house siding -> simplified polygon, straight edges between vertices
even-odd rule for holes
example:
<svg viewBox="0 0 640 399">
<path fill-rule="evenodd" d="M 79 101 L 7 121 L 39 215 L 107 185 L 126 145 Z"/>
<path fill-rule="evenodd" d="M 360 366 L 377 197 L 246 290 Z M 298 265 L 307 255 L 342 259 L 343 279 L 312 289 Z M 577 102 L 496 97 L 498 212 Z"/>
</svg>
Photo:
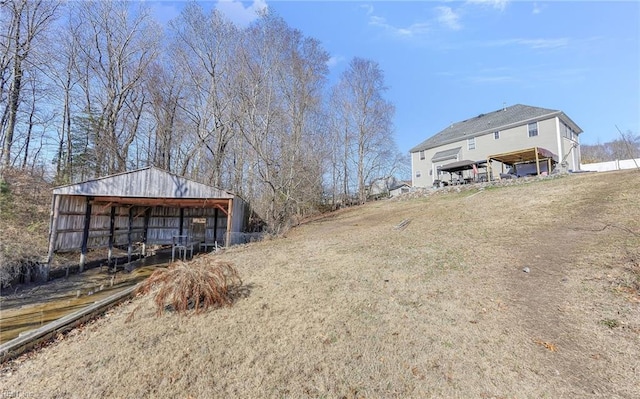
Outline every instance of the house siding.
<svg viewBox="0 0 640 399">
<path fill-rule="evenodd" d="M 552 152 L 558 156 L 560 163 L 565 157 L 565 163 L 559 164 L 558 168 L 578 170 L 580 164 L 579 147 L 574 148 L 574 144 L 579 144 L 579 135 L 575 134 L 574 140 L 562 137 L 559 127 L 565 122 L 557 116 L 553 116 L 546 119 L 538 120 L 538 136 L 529 137 L 528 124 L 532 121 L 524 121 L 520 124 L 503 130 L 488 130 L 480 135 L 470 135 L 455 142 L 424 150 L 425 159 L 421 161 L 419 152 L 411 153 L 413 172 L 412 181 L 414 186 L 419 187 L 431 186 L 438 177 L 436 171 L 438 166 L 442 166 L 460 160 L 468 160 L 475 161 L 486 160 L 491 155 L 535 147 L 542 147 Z M 461 147 L 458 157 L 454 159 L 432 162 L 435 153 Z M 469 150 L 467 145 L 469 137 L 475 137 L 475 149 Z M 501 164 L 495 161 L 492 165 L 492 169 L 497 171 L 501 170 Z M 499 139 L 495 139 L 494 135 L 495 131 L 500 131 Z M 444 178 L 448 180 L 449 176 L 445 174 Z"/>
</svg>

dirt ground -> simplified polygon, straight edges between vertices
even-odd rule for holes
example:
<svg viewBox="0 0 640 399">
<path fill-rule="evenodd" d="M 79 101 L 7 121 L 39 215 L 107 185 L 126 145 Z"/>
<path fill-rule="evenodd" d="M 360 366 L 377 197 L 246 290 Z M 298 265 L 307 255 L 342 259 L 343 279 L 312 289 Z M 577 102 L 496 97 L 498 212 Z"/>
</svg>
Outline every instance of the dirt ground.
<svg viewBox="0 0 640 399">
<path fill-rule="evenodd" d="M 299 226 L 282 238 L 233 248 L 217 256 L 234 262 L 249 293 L 232 306 L 186 317 L 168 313 L 156 318 L 152 297 L 138 297 L 37 351 L 4 364 L 0 373 L 0 397 L 74 398 L 133 397 L 166 398 L 240 397 L 245 398 L 582 398 L 639 398 L 640 390 L 640 172 L 639 171 L 573 175 L 555 179 L 532 179 L 507 187 L 487 187 L 375 202 Z"/>
</svg>

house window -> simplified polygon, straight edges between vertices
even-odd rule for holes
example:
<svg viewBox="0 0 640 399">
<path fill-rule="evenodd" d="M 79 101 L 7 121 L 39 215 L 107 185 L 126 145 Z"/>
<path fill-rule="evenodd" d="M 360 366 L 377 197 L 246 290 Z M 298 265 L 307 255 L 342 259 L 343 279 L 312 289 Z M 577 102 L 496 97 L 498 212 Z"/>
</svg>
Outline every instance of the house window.
<svg viewBox="0 0 640 399">
<path fill-rule="evenodd" d="M 500 133 L 501 132 L 497 131 L 495 132 L 494 133 L 494 139 L 496 140 L 500 138 Z"/>
<path fill-rule="evenodd" d="M 425 160 L 425 151 L 423 150 L 419 152 L 420 160 Z"/>
<path fill-rule="evenodd" d="M 529 137 L 533 137 L 538 136 L 538 127 L 537 122 L 533 122 L 528 124 L 528 135 Z"/>
<path fill-rule="evenodd" d="M 421 176 L 421 172 L 420 171 L 416 171 L 416 178 L 420 178 Z"/>
<path fill-rule="evenodd" d="M 474 150 L 476 148 L 475 137 L 474 137 L 467 139 L 468 143 L 468 150 Z"/>
</svg>

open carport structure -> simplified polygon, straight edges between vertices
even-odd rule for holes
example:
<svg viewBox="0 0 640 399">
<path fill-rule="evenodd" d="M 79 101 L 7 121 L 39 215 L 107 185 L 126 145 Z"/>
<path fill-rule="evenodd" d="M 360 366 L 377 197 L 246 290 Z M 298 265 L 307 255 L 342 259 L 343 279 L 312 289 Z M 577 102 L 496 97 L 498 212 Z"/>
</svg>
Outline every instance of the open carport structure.
<svg viewBox="0 0 640 399">
<path fill-rule="evenodd" d="M 502 165 L 502 173 L 504 173 L 504 165 L 508 165 L 513 166 L 518 176 L 521 175 L 517 173 L 519 165 L 522 169 L 522 165 L 534 165 L 526 174 L 531 174 L 540 175 L 543 173 L 551 173 L 553 165 L 558 162 L 558 157 L 549 150 L 539 147 L 533 147 L 525 149 L 509 152 L 491 155 L 487 156 L 487 168 L 488 176 L 491 176 L 492 161 L 499 161 Z"/>
<path fill-rule="evenodd" d="M 182 177 L 155 167 L 148 167 L 142 169 L 120 173 L 75 184 L 58 187 L 53 190 L 48 259 L 41 276 L 47 279 L 55 251 L 80 251 L 80 272 L 84 269 L 88 249 L 99 248 L 109 248 L 109 261 L 114 247 L 126 248 L 130 259 L 133 251 L 139 249 L 143 256 L 148 245 L 176 245 L 176 238 L 180 243 L 192 246 L 200 244 L 207 245 L 221 244 L 227 246 L 234 244 L 234 233 L 239 233 L 245 228 L 248 215 L 247 206 L 244 201 L 232 193 Z"/>
</svg>

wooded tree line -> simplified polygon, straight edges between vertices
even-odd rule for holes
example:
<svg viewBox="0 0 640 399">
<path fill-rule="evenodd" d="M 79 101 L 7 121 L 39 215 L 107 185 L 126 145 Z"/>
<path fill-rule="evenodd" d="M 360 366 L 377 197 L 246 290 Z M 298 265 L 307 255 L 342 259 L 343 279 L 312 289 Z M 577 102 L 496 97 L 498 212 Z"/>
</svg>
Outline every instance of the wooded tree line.
<svg viewBox="0 0 640 399">
<path fill-rule="evenodd" d="M 581 155 L 582 163 L 594 163 L 618 160 L 640 158 L 640 135 L 633 134 L 630 130 L 625 133 L 622 133 L 619 138 L 609 142 L 590 145 L 581 144 Z"/>
<path fill-rule="evenodd" d="M 205 12 L 197 3 L 186 4 L 180 15 L 165 27 L 156 22 L 143 2 L 63 2 L 40 0 L 9 0 L 0 2 L 0 167 L 43 168 L 53 165 L 56 183 L 67 183 L 152 165 L 232 191 L 247 199 L 275 232 L 295 218 L 314 211 L 323 204 L 365 199 L 365 186 L 374 179 L 391 175 L 404 164 L 392 138 L 393 105 L 385 99 L 384 73 L 375 61 L 354 57 L 333 88 L 328 86 L 328 54 L 319 41 L 289 27 L 282 18 L 266 12 L 247 27 L 238 27 L 217 11 Z"/>
</svg>

